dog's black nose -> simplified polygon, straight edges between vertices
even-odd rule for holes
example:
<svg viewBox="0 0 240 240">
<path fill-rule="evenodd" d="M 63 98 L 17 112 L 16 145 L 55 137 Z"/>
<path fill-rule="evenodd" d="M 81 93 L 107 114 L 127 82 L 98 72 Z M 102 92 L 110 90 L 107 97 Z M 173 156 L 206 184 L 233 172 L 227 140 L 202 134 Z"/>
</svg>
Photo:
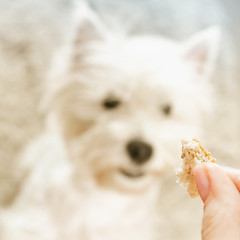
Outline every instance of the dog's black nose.
<svg viewBox="0 0 240 240">
<path fill-rule="evenodd" d="M 131 158 L 131 159 L 134 163 L 141 164 L 142 164 L 149 160 L 152 154 L 153 150 L 153 148 L 148 144 L 144 142 L 136 140 L 129 142 L 126 147 L 127 147 L 127 151 Z"/>
</svg>

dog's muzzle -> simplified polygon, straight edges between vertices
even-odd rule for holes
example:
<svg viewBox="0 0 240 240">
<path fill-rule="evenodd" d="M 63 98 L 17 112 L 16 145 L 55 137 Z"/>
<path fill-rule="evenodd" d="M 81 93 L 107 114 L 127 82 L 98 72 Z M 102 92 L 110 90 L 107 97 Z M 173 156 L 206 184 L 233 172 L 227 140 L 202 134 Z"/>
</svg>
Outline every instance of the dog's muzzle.
<svg viewBox="0 0 240 240">
<path fill-rule="evenodd" d="M 153 149 L 151 145 L 145 142 L 138 140 L 132 140 L 126 145 L 126 149 L 127 153 L 130 158 L 130 161 L 135 165 L 130 168 L 121 168 L 120 171 L 123 175 L 129 178 L 136 179 L 145 176 L 145 172 L 142 166 L 143 165 L 150 160 L 151 157 L 153 152 Z"/>
</svg>

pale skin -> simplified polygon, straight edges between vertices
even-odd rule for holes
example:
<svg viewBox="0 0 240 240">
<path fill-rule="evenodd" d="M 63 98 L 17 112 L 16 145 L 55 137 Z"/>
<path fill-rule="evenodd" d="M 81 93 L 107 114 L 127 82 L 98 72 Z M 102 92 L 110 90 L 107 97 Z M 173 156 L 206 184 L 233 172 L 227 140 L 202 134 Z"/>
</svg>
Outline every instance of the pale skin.
<svg viewBox="0 0 240 240">
<path fill-rule="evenodd" d="M 233 168 L 222 167 L 216 164 L 202 164 L 204 165 L 197 166 L 194 170 L 194 175 L 195 181 L 197 185 L 199 193 L 204 204 L 204 209 L 202 227 L 202 240 L 240 240 L 240 170 L 232 169 Z"/>
</svg>

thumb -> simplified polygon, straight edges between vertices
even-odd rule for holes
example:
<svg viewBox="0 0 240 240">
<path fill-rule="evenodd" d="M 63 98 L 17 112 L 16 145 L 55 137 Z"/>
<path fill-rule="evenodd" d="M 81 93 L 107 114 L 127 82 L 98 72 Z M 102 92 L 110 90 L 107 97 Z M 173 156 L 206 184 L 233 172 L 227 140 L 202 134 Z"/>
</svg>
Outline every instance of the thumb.
<svg viewBox="0 0 240 240">
<path fill-rule="evenodd" d="M 224 240 L 228 239 L 235 240 L 240 239 L 240 195 L 237 189 L 234 184 L 229 177 L 221 167 L 216 164 L 206 164 L 197 167 L 194 171 L 194 176 L 199 193 L 204 203 L 204 209 L 202 227 L 202 240 Z"/>
</svg>

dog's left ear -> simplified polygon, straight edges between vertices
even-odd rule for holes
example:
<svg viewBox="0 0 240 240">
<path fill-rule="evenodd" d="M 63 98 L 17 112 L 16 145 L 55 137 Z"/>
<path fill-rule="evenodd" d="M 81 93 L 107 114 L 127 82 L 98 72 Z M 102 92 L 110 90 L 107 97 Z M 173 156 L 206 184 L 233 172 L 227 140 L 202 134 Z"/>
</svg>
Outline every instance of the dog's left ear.
<svg viewBox="0 0 240 240">
<path fill-rule="evenodd" d="M 194 35 L 187 41 L 185 42 L 183 47 L 182 56 L 186 62 L 187 61 L 193 68 L 197 75 L 207 78 L 212 73 L 215 62 L 218 55 L 220 43 L 221 33 L 220 28 L 216 26 L 209 28 Z"/>
</svg>

